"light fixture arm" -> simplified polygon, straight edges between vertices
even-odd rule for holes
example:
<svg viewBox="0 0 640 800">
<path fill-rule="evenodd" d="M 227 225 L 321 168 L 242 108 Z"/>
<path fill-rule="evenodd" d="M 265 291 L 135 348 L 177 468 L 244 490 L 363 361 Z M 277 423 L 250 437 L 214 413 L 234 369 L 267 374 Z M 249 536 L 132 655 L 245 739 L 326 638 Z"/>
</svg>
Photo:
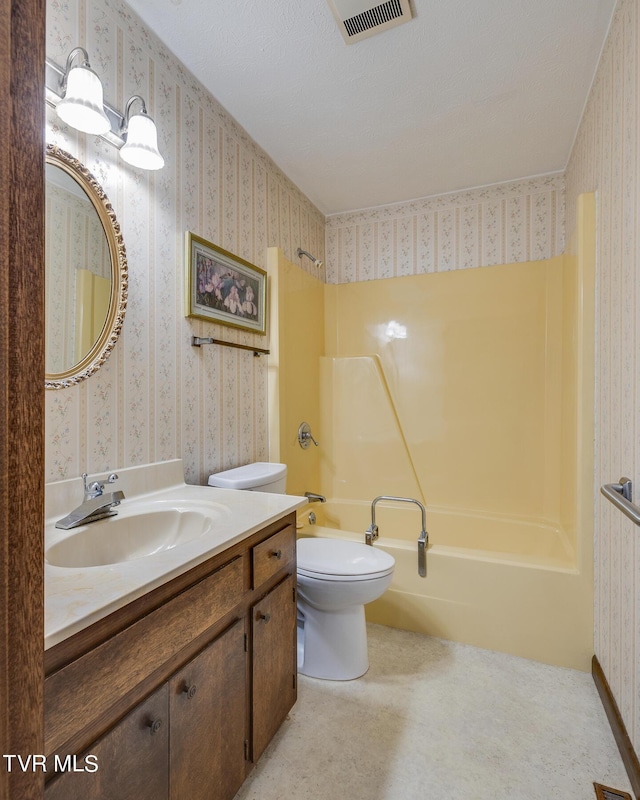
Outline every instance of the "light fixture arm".
<svg viewBox="0 0 640 800">
<path fill-rule="evenodd" d="M 128 101 L 126 105 L 120 133 L 123 134 L 127 132 L 131 113 L 131 109 L 135 101 L 139 101 L 141 104 L 141 112 L 139 112 L 148 117 L 145 101 L 140 95 L 133 95 Z"/>
<path fill-rule="evenodd" d="M 81 53 L 83 57 L 83 61 L 82 66 L 86 67 L 90 67 L 88 53 L 84 47 L 77 46 L 68 55 L 65 68 L 65 72 L 68 72 L 70 69 L 73 61 L 76 56 Z"/>
<path fill-rule="evenodd" d="M 71 51 L 68 56 L 67 59 L 63 74 L 60 81 L 60 88 L 63 94 L 66 90 L 68 75 L 72 67 L 72 64 L 75 58 L 78 54 L 82 54 L 82 62 L 81 66 L 88 69 L 92 69 L 89 61 L 88 52 L 82 47 L 78 46 Z"/>
</svg>

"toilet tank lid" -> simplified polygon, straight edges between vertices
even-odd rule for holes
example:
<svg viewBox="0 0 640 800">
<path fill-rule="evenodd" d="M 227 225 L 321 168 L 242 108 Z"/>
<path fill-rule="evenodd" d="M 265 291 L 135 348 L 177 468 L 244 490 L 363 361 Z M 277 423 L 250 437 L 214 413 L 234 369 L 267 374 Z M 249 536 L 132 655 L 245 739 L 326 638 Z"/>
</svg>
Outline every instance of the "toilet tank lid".
<svg viewBox="0 0 640 800">
<path fill-rule="evenodd" d="M 208 480 L 208 485 L 223 488 L 246 489 L 256 486 L 269 484 L 279 480 L 286 476 L 287 469 L 286 464 L 266 462 L 256 462 L 211 475 Z"/>
</svg>

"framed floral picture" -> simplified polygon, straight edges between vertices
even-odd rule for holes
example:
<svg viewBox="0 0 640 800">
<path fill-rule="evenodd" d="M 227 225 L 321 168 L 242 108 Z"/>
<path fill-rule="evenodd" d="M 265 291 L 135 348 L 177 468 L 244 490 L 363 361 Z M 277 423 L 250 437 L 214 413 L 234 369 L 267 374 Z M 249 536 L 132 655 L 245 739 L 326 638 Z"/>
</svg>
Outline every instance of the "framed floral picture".
<svg viewBox="0 0 640 800">
<path fill-rule="evenodd" d="M 186 250 L 185 315 L 239 328 L 261 334 L 266 335 L 266 271 L 192 233 L 186 232 Z"/>
</svg>

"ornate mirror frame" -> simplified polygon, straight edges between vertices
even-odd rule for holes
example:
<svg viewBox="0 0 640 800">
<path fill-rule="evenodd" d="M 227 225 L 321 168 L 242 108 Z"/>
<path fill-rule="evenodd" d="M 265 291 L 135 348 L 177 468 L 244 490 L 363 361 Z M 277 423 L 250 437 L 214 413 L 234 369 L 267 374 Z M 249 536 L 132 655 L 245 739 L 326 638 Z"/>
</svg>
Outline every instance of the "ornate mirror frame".
<svg viewBox="0 0 640 800">
<path fill-rule="evenodd" d="M 113 208 L 101 186 L 89 170 L 79 161 L 67 152 L 49 143 L 46 150 L 46 162 L 60 168 L 79 184 L 92 203 L 98 215 L 107 239 L 111 264 L 111 290 L 109 306 L 105 323 L 99 336 L 87 354 L 78 362 L 64 372 L 45 374 L 45 388 L 52 389 L 67 388 L 76 385 L 89 377 L 103 365 L 112 351 L 121 332 L 126 309 L 128 293 L 128 270 L 125 247 L 120 229 Z"/>
</svg>

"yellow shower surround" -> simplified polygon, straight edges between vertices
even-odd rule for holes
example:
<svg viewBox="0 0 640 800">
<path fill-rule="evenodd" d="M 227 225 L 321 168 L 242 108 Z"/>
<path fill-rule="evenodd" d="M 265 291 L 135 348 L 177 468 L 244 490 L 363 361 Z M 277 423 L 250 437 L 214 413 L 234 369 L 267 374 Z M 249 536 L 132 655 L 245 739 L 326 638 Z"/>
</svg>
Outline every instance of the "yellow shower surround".
<svg viewBox="0 0 640 800">
<path fill-rule="evenodd" d="M 271 250 L 269 260 L 272 300 L 270 380 L 271 459 L 288 463 L 288 492 L 314 491 L 328 496 L 327 506 L 314 505 L 318 525 L 304 524 L 301 535 L 324 535 L 363 540 L 373 498 L 381 494 L 413 497 L 426 503 L 430 542 L 427 578 L 417 577 L 417 542 L 421 518 L 415 507 L 380 503 L 375 512 L 381 535 L 376 545 L 394 554 L 397 566 L 391 590 L 366 609 L 370 620 L 588 671 L 592 654 L 593 554 L 593 388 L 595 205 L 593 194 L 581 197 L 576 239 L 566 255 L 551 260 L 328 286 Z M 321 447 L 302 450 L 295 439 L 301 421 L 308 421 Z M 305 524 L 310 507 L 299 514 Z"/>
</svg>

